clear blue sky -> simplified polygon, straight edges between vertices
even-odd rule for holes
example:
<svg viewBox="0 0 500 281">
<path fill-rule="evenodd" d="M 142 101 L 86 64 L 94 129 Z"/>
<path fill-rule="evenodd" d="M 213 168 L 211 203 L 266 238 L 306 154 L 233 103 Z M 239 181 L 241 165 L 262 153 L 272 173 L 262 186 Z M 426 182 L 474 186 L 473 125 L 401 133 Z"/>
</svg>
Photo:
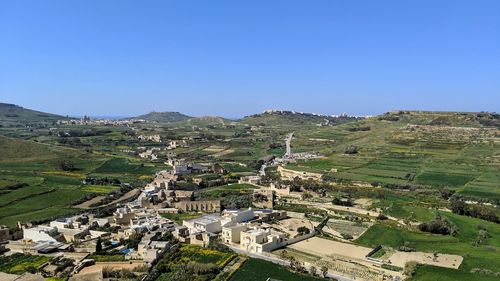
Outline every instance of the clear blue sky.
<svg viewBox="0 0 500 281">
<path fill-rule="evenodd" d="M 180 111 L 194 116 L 211 115 L 237 117 L 273 108 L 332 114 L 345 112 L 355 114 L 374 114 L 396 109 L 449 110 L 466 111 L 500 111 L 500 1 L 496 0 L 393 0 L 355 0 L 295 1 L 260 0 L 194 1 L 58 0 L 44 1 L 2 0 L 0 4 L 0 101 L 60 114 L 134 115 L 152 111 Z"/>
</svg>

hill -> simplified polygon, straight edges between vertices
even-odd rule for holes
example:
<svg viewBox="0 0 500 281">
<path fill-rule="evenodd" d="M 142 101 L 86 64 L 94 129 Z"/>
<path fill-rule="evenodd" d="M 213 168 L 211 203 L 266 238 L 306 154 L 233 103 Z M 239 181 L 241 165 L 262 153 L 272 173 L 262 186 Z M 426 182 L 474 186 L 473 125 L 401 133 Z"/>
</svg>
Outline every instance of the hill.
<svg viewBox="0 0 500 281">
<path fill-rule="evenodd" d="M 149 113 L 132 118 L 135 119 L 141 119 L 155 122 L 164 123 L 169 123 L 183 121 L 192 118 L 192 117 L 183 114 L 178 112 L 154 112 L 154 111 Z"/>
<path fill-rule="evenodd" d="M 361 117 L 356 117 L 345 115 L 336 116 L 297 112 L 292 111 L 274 110 L 268 110 L 260 114 L 250 115 L 238 121 L 241 123 L 252 125 L 281 126 L 313 125 L 331 125 L 343 123 L 350 121 L 364 119 Z"/>
<path fill-rule="evenodd" d="M 187 120 L 186 122 L 190 124 L 200 126 L 215 125 L 219 124 L 222 125 L 231 123 L 233 121 L 217 116 L 205 116 L 201 117 L 198 117 Z"/>
<path fill-rule="evenodd" d="M 18 124 L 30 124 L 42 122 L 47 122 L 51 123 L 63 119 L 67 118 L 59 115 L 48 113 L 38 111 L 24 108 L 20 106 L 13 104 L 4 103 L 0 103 L 0 123 L 4 126 L 10 126 Z"/>
<path fill-rule="evenodd" d="M 312 148 L 326 157 L 321 160 L 301 162 L 289 166 L 296 169 L 327 173 L 332 169 L 336 169 L 335 178 L 369 183 L 431 186 L 436 188 L 447 187 L 468 198 L 479 200 L 492 200 L 492 202 L 500 202 L 500 190 L 498 184 L 500 172 L 500 130 L 489 125 L 494 123 L 498 115 L 486 113 L 427 112 L 415 111 L 398 111 L 332 127 L 296 128 L 293 143 L 295 152 L 308 151 Z M 355 152 L 346 153 L 348 147 L 356 147 Z"/>
</svg>

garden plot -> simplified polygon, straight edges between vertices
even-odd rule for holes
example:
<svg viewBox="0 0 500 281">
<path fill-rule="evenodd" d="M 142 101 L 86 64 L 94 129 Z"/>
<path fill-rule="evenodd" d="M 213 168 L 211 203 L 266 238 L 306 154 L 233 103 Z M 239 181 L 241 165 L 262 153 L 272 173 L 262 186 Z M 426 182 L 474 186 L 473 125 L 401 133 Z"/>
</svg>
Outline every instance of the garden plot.
<svg viewBox="0 0 500 281">
<path fill-rule="evenodd" d="M 335 257 L 352 259 L 359 260 L 364 260 L 366 256 L 372 251 L 372 248 L 369 248 L 346 243 L 343 243 L 315 237 L 287 246 L 291 248 L 305 253 L 322 257 Z"/>
<path fill-rule="evenodd" d="M 406 263 L 410 261 L 414 261 L 418 263 L 425 264 L 442 267 L 458 269 L 461 264 L 463 260 L 463 257 L 457 255 L 443 254 L 436 254 L 420 252 L 401 252 L 397 251 L 389 258 L 390 264 L 400 267 L 404 267 Z"/>
<path fill-rule="evenodd" d="M 312 231 L 313 227 L 313 225 L 310 221 L 306 219 L 294 218 L 286 218 L 288 219 L 281 220 L 274 224 L 272 226 L 282 232 L 287 233 L 291 236 L 289 237 L 294 237 L 298 235 L 297 229 L 301 227 L 305 227 L 311 231 Z"/>
<path fill-rule="evenodd" d="M 355 239 L 362 235 L 365 231 L 367 231 L 372 224 L 367 223 L 363 223 L 361 224 L 353 222 L 342 220 L 336 220 L 330 219 L 332 220 L 329 220 L 325 228 L 323 228 L 323 231 L 330 232 L 332 232 L 332 234 L 338 233 L 339 235 L 343 234 L 347 234 L 352 236 L 354 240 Z"/>
</svg>

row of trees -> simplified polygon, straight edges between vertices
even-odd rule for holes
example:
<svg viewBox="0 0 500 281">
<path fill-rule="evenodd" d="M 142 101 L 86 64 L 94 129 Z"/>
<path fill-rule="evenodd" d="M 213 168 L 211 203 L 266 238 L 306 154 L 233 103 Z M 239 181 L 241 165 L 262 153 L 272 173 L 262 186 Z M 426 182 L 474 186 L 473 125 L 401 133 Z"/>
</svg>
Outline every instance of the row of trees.
<svg viewBox="0 0 500 281">
<path fill-rule="evenodd" d="M 500 219 L 497 214 L 494 208 L 484 205 L 468 204 L 462 199 L 458 198 L 453 198 L 450 202 L 450 206 L 453 213 L 482 219 L 496 223 L 500 223 Z"/>
</svg>

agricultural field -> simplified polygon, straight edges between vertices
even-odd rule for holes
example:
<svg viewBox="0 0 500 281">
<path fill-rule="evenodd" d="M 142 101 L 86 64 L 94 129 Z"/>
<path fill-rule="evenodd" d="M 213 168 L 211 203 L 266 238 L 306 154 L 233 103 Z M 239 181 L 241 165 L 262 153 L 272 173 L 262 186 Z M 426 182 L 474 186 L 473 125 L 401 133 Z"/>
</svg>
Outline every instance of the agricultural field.
<svg viewBox="0 0 500 281">
<path fill-rule="evenodd" d="M 0 225 L 14 226 L 18 221 L 23 222 L 41 221 L 63 215 L 78 213 L 78 209 L 71 207 L 72 203 L 89 194 L 93 193 L 106 194 L 118 188 L 116 186 L 102 185 L 83 185 L 82 182 L 87 176 L 117 178 L 124 182 L 141 181 L 141 176 L 151 177 L 158 168 L 141 164 L 135 164 L 126 159 L 114 158 L 92 154 L 72 148 L 58 147 L 51 145 L 13 139 L 0 136 L 0 149 L 7 152 L 0 154 L 0 212 Z M 60 167 L 62 162 L 69 163 L 72 167 L 66 171 Z M 120 173 L 122 169 L 126 173 Z"/>
<path fill-rule="evenodd" d="M 16 253 L 9 256 L 0 256 L 0 272 L 3 272 L 11 274 L 22 274 L 28 272 L 32 272 L 45 263 L 50 261 L 51 259 L 50 257 L 34 255 Z"/>
<path fill-rule="evenodd" d="M 229 281 L 258 281 L 267 280 L 268 278 L 280 280 L 295 281 L 310 281 L 325 280 L 308 275 L 293 272 L 289 271 L 286 267 L 272 263 L 267 261 L 249 258 L 232 277 Z"/>
<path fill-rule="evenodd" d="M 155 280 L 172 280 L 173 276 L 180 278 L 181 276 L 190 280 L 211 280 L 219 274 L 224 267 L 238 256 L 231 252 L 223 252 L 218 250 L 205 248 L 193 245 L 176 245 L 173 249 L 169 250 L 165 257 L 159 261 L 155 268 L 158 273 L 158 278 Z M 178 280 L 188 280 L 182 278 Z"/>
<path fill-rule="evenodd" d="M 425 233 L 414 230 L 410 231 L 396 226 L 385 224 L 377 224 L 373 226 L 359 238 L 354 242 L 360 245 L 374 247 L 378 245 L 384 245 L 397 249 L 405 244 L 405 242 L 409 242 L 419 251 L 432 253 L 433 252 L 462 255 L 465 259 L 458 270 L 467 274 L 476 269 L 485 269 L 494 272 L 498 272 L 500 265 L 498 257 L 500 250 L 500 226 L 497 224 L 478 219 L 458 215 L 445 212 L 438 212 L 444 217 L 451 221 L 459 229 L 457 236 L 450 236 Z M 480 229 L 485 229 L 489 235 L 487 239 L 478 245 L 474 245 Z M 423 219 L 431 215 L 421 215 Z"/>
<path fill-rule="evenodd" d="M 443 113 L 421 112 L 409 112 L 398 115 L 399 121 L 380 121 L 376 117 L 331 127 L 305 128 L 296 130 L 293 145 L 295 151 L 307 151 L 313 145 L 317 151 L 325 156 L 322 160 L 302 161 L 287 166 L 293 169 L 315 172 L 328 172 L 333 168 L 339 170 L 334 176 L 340 179 L 355 181 L 422 185 L 436 188 L 446 186 L 465 196 L 500 201 L 499 179 L 500 169 L 500 142 L 498 128 L 484 128 L 470 117 Z M 458 127 L 433 125 L 432 120 L 444 119 Z M 344 154 L 345 148 L 351 145 L 356 146 L 359 152 L 355 154 Z M 355 126 L 370 127 L 368 131 L 349 131 Z M 318 143 L 317 139 L 331 140 Z"/>
</svg>

